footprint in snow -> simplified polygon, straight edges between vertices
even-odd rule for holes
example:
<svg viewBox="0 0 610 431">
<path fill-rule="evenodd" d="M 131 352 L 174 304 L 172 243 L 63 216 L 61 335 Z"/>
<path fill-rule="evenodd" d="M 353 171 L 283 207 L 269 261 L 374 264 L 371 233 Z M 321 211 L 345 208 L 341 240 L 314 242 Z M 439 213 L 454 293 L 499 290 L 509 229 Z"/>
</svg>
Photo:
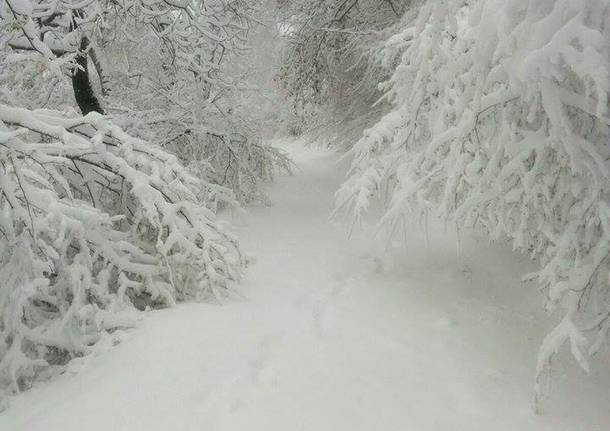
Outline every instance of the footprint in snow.
<svg viewBox="0 0 610 431">
<path fill-rule="evenodd" d="M 284 333 L 273 333 L 264 336 L 258 344 L 256 356 L 249 362 L 250 368 L 250 378 L 257 383 L 262 383 L 275 386 L 276 380 L 271 363 L 272 356 L 282 343 L 284 337 Z"/>
</svg>

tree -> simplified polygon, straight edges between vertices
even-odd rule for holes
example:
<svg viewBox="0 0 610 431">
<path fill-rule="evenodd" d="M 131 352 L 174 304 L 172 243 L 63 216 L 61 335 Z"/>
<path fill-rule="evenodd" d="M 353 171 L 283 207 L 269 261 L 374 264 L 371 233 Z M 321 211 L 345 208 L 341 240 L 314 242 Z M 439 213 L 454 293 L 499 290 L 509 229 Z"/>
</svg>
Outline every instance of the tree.
<svg viewBox="0 0 610 431">
<path fill-rule="evenodd" d="M 371 196 L 386 191 L 391 198 L 381 223 L 394 232 L 410 208 L 436 213 L 461 227 L 470 226 L 484 232 L 492 239 L 510 238 L 514 248 L 527 253 L 542 264 L 540 271 L 527 277 L 540 283 L 549 310 L 562 309 L 563 317 L 542 343 L 538 358 L 536 396 L 541 397 L 541 383 L 551 359 L 565 342 L 581 366 L 588 370 L 588 358 L 602 346 L 610 330 L 610 217 L 608 195 L 610 172 L 608 143 L 610 72 L 610 61 L 607 42 L 610 38 L 610 3 L 606 0 L 582 1 L 550 0 L 480 0 L 473 2 L 446 0 L 424 4 L 415 20 L 406 17 L 401 29 L 389 39 L 383 53 L 388 59 L 399 58 L 399 63 L 386 87 L 392 109 L 357 142 L 352 151 L 354 159 L 349 178 L 338 193 L 338 208 L 351 211 L 356 221 L 368 207 Z"/>
<path fill-rule="evenodd" d="M 377 84 L 388 77 L 388 69 L 378 61 L 377 55 L 391 31 L 411 2 L 351 0 L 338 0 L 316 1 L 301 0 L 297 1 L 278 1 L 279 20 L 287 38 L 287 42 L 279 78 L 288 98 L 293 102 L 293 129 L 298 130 L 315 125 L 337 145 L 344 143 L 348 145 L 368 126 L 372 125 L 381 115 L 385 104 L 373 105 L 381 97 Z"/>
<path fill-rule="evenodd" d="M 216 217 L 216 207 L 262 197 L 260 183 L 270 178 L 276 164 L 289 168 L 287 157 L 261 142 L 238 103 L 247 89 L 243 79 L 222 69 L 227 59 L 247 52 L 246 41 L 255 12 L 250 1 L 120 1 L 89 0 L 84 2 L 5 0 L 0 5 L 0 278 L 0 388 L 14 392 L 28 387 L 34 379 L 52 373 L 72 359 L 112 345 L 121 339 L 121 329 L 134 324 L 137 310 L 169 306 L 180 300 L 222 299 L 239 278 L 245 262 L 235 238 Z M 73 111 L 74 100 L 82 115 Z"/>
</svg>

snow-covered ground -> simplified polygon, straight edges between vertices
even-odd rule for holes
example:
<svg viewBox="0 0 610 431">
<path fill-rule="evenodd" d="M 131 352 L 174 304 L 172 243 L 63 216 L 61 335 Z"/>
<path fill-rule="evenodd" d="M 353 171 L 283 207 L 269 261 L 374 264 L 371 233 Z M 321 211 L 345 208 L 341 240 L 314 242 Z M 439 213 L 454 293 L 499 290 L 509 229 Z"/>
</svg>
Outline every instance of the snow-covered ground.
<svg viewBox="0 0 610 431">
<path fill-rule="evenodd" d="M 271 190 L 273 206 L 252 208 L 247 215 L 232 216 L 245 249 L 256 258 L 239 289 L 242 298 L 228 301 L 224 305 L 188 304 L 147 314 L 141 325 L 113 350 L 81 363 L 81 372 L 66 375 L 12 399 L 12 406 L 0 416 L 0 431 L 232 430 L 391 431 L 479 431 L 610 431 L 610 360 L 607 354 L 595 362 L 591 376 L 584 376 L 566 354 L 554 366 L 549 395 L 539 416 L 532 412 L 533 377 L 537 348 L 553 321 L 539 310 L 541 301 L 533 287 L 523 287 L 519 279 L 532 265 L 503 247 L 465 239 L 457 256 L 455 237 L 435 225 L 430 228 L 428 242 L 420 223 L 411 223 L 404 252 L 385 254 L 381 243 L 360 232 L 347 239 L 345 226 L 329 220 L 334 192 L 346 171 L 334 153 L 286 144 L 297 164 L 296 176 L 279 178 Z"/>
</svg>

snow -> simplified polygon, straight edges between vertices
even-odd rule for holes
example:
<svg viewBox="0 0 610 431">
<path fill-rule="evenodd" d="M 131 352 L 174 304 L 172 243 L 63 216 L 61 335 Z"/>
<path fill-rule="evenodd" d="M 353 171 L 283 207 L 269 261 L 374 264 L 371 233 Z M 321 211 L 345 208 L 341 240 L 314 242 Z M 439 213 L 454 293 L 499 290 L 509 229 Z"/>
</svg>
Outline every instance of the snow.
<svg viewBox="0 0 610 431">
<path fill-rule="evenodd" d="M 0 431 L 141 430 L 316 430 L 366 430 L 605 431 L 610 429 L 610 359 L 606 350 L 591 365 L 591 375 L 585 376 L 566 353 L 553 364 L 550 394 L 540 416 L 531 411 L 537 349 L 554 321 L 539 311 L 542 300 L 530 286 L 524 288 L 519 277 L 534 266 L 505 247 L 463 237 L 457 255 L 455 236 L 430 221 L 428 237 L 417 221 L 408 226 L 407 245 L 401 252 L 384 252 L 384 242 L 358 230 L 348 239 L 346 225 L 329 219 L 334 203 L 334 194 L 347 169 L 333 152 L 303 147 L 287 141 L 282 143 L 297 163 L 296 176 L 282 176 L 270 190 L 273 205 L 230 215 L 244 247 L 255 259 L 238 288 L 240 296 L 221 305 L 192 303 L 146 314 L 138 328 L 128 333 L 123 342 L 109 351 L 74 363 L 73 371 L 11 399 L 11 407 L 0 416 Z"/>
</svg>

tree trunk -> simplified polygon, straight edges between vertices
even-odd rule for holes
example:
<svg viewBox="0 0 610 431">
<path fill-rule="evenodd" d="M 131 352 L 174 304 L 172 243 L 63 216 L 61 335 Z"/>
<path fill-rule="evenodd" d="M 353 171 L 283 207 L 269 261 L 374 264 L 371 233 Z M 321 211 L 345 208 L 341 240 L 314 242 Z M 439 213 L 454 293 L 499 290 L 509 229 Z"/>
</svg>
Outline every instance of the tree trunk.
<svg viewBox="0 0 610 431">
<path fill-rule="evenodd" d="M 75 59 L 77 67 L 74 68 L 72 76 L 72 83 L 75 99 L 83 115 L 93 112 L 104 113 L 98 99 L 93 90 L 88 71 L 88 55 L 87 50 L 89 43 L 88 37 L 82 37 L 78 53 Z"/>
</svg>

